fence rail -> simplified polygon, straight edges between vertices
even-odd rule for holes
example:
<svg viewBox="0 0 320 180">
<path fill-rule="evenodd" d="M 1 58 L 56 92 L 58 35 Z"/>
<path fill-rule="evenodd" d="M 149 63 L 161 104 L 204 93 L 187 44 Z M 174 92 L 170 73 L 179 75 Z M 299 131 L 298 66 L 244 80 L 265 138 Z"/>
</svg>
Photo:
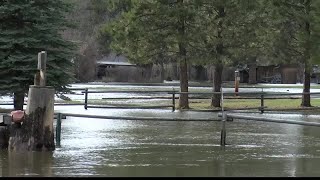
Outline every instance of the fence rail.
<svg viewBox="0 0 320 180">
<path fill-rule="evenodd" d="M 126 120 L 145 121 L 181 121 L 188 122 L 193 121 L 204 122 L 208 122 L 217 121 L 215 122 L 221 121 L 221 119 L 205 118 L 198 119 L 192 118 L 179 118 L 173 117 L 175 118 L 157 117 L 143 117 L 123 116 L 115 116 L 95 115 L 86 115 L 82 114 L 64 113 L 57 113 L 56 118 L 57 116 L 56 131 L 56 145 L 59 146 L 61 145 L 61 130 L 62 118 L 71 117 L 90 118 L 103 119 L 122 120 Z"/>
<path fill-rule="evenodd" d="M 220 96 L 231 95 L 237 97 L 241 97 L 241 95 L 252 96 L 256 97 L 258 99 L 260 99 L 260 107 L 254 108 L 242 108 L 242 110 L 251 109 L 258 109 L 262 114 L 266 110 L 268 110 L 266 105 L 265 107 L 264 103 L 264 99 L 271 99 L 271 95 L 273 98 L 275 97 L 299 95 L 303 95 L 307 94 L 314 95 L 320 95 L 320 93 L 278 93 L 256 92 L 237 92 L 235 95 L 235 92 L 179 92 L 174 90 L 170 91 L 89 91 L 88 89 L 84 89 L 86 90 L 81 92 L 85 94 L 85 102 L 84 107 L 85 109 L 92 108 L 117 108 L 114 106 L 92 106 L 88 105 L 88 95 L 91 93 L 125 93 L 144 94 L 157 93 L 172 94 L 172 105 L 162 106 L 151 106 L 145 107 L 141 106 L 137 107 L 127 106 L 119 106 L 117 107 L 122 109 L 127 108 L 143 109 L 158 108 L 166 108 L 171 107 L 173 112 L 174 110 L 175 112 L 175 99 L 178 99 L 177 95 L 183 94 L 194 95 L 222 95 Z M 166 99 L 170 97 L 168 97 L 149 97 L 146 99 Z M 143 99 L 143 97 L 136 97 L 132 99 Z M 118 99 L 131 99 L 126 97 L 127 98 L 115 98 Z M 114 97 L 113 97 L 109 99 L 115 99 Z M 194 97 L 195 100 L 198 97 Z M 102 98 L 104 99 L 108 99 L 109 98 Z"/>
<path fill-rule="evenodd" d="M 248 108 L 228 109 L 231 110 L 235 110 L 258 109 L 262 114 L 265 111 L 272 111 L 278 109 L 269 109 L 265 104 L 265 99 L 273 99 L 278 97 L 282 99 L 300 98 L 299 96 L 305 95 L 309 94 L 314 97 L 320 97 L 320 92 L 300 93 L 279 93 L 257 92 L 221 92 L 179 92 L 174 89 L 165 91 L 160 90 L 142 91 L 127 91 L 129 90 L 121 91 L 103 91 L 99 90 L 95 91 L 87 88 L 71 88 L 68 90 L 75 91 L 81 91 L 82 95 L 84 95 L 84 103 L 55 103 L 55 106 L 74 106 L 79 105 L 84 106 L 84 109 L 93 108 L 109 108 L 132 109 L 155 109 L 170 108 L 175 112 L 176 100 L 181 94 L 196 95 L 200 96 L 190 96 L 189 99 L 209 99 L 210 97 L 203 95 L 223 95 L 225 99 L 260 99 L 260 106 L 253 108 Z M 121 105 L 111 105 L 103 104 L 105 105 L 97 104 L 89 104 L 89 94 L 95 94 L 97 93 L 103 93 L 101 94 L 109 93 L 122 94 L 120 93 L 141 94 L 150 94 L 150 97 L 119 97 L 101 98 L 107 100 L 118 100 L 137 99 L 165 99 L 170 100 L 171 98 L 171 103 L 167 105 L 143 106 Z M 167 94 L 170 96 L 155 96 L 155 94 Z M 13 103 L 0 103 L 0 105 L 13 105 Z M 296 110 L 301 110 L 300 108 Z"/>
<path fill-rule="evenodd" d="M 156 106 L 119 106 L 115 105 L 111 106 L 112 105 L 108 106 L 97 105 L 95 106 L 87 105 L 87 108 L 96 108 L 111 109 L 156 109 L 167 108 L 171 108 L 174 106 L 170 105 Z"/>
<path fill-rule="evenodd" d="M 307 126 L 313 126 L 320 127 L 320 123 L 316 122 L 308 122 L 292 120 L 288 120 L 272 118 L 260 117 L 248 116 L 240 115 L 230 114 L 226 113 L 226 118 L 239 119 L 253 121 L 271 122 L 276 123 L 280 123 L 291 124 Z M 217 115 L 220 117 L 222 117 L 222 114 L 220 113 Z"/>
<path fill-rule="evenodd" d="M 142 91 L 137 92 L 131 91 L 129 93 L 163 93 L 172 94 L 172 106 L 150 106 L 147 108 L 151 108 L 172 107 L 175 111 L 175 103 L 176 95 L 183 94 L 217 94 L 221 95 L 222 114 L 218 116 L 223 118 L 219 119 L 195 119 L 173 118 L 151 117 L 135 117 L 121 116 L 123 117 L 115 116 L 89 115 L 73 114 L 70 113 L 58 114 L 57 124 L 56 129 L 56 133 L 60 133 L 56 137 L 56 141 L 58 145 L 60 145 L 61 129 L 61 118 L 64 116 L 68 116 L 88 118 L 110 119 L 119 120 L 136 120 L 143 121 L 141 120 L 168 121 L 221 121 L 221 134 L 220 145 L 225 147 L 226 143 L 226 122 L 231 119 L 233 120 L 234 118 L 241 119 L 270 122 L 291 124 L 320 127 L 320 123 L 313 122 L 291 121 L 293 120 L 274 119 L 257 117 L 245 116 L 240 116 L 230 114 L 226 114 L 223 107 L 224 95 L 233 95 L 236 93 L 224 93 L 221 88 L 221 92 L 203 92 L 199 93 L 193 92 L 187 92 L 165 91 Z M 244 109 L 259 109 L 263 114 L 267 107 L 264 104 L 265 96 L 272 96 L 295 95 L 303 95 L 305 94 L 316 95 L 320 94 L 320 93 L 277 93 L 255 92 L 238 92 L 236 96 L 243 95 L 251 95 L 260 96 L 260 107 L 250 108 L 241 108 Z M 84 92 L 85 96 L 85 109 L 90 108 L 137 108 L 141 109 L 141 107 L 131 107 L 125 106 L 121 107 L 117 106 L 88 106 L 88 93 L 124 93 L 129 91 L 90 91 L 86 88 Z"/>
<path fill-rule="evenodd" d="M 73 103 L 67 104 L 59 103 L 55 103 L 55 105 L 67 106 L 70 105 L 84 105 L 85 109 L 90 108 L 98 108 L 137 109 L 145 109 L 168 108 L 172 108 L 173 111 L 175 111 L 175 100 L 177 99 L 177 95 L 184 94 L 193 95 L 191 94 L 204 95 L 212 95 L 216 94 L 221 96 L 221 107 L 222 113 L 218 114 L 219 117 L 223 117 L 218 119 L 208 118 L 197 119 L 193 118 L 180 118 L 150 117 L 117 116 L 92 115 L 88 115 L 68 113 L 55 113 L 56 123 L 56 142 L 57 146 L 60 146 L 61 138 L 61 129 L 62 119 L 66 119 L 68 116 L 72 117 L 105 119 L 122 120 L 153 121 L 200 121 L 214 121 L 221 122 L 221 139 L 220 144 L 225 147 L 226 143 L 226 122 L 231 119 L 239 119 L 255 121 L 260 121 L 278 123 L 292 124 L 299 125 L 307 126 L 320 127 L 320 123 L 316 122 L 310 122 L 298 121 L 279 119 L 260 117 L 245 116 L 226 113 L 223 106 L 223 102 L 225 98 L 224 95 L 231 95 L 235 96 L 235 93 L 226 92 L 220 91 L 222 92 L 178 92 L 174 90 L 170 91 L 90 91 L 87 89 L 80 88 L 76 90 L 85 90 L 81 93 L 84 93 L 85 99 L 84 103 Z M 130 93 L 149 94 L 153 93 L 158 94 L 163 93 L 172 95 L 172 104 L 168 105 L 146 106 L 119 106 L 115 105 L 111 106 L 93 106 L 88 103 L 88 95 L 91 93 Z M 236 110 L 258 109 L 263 113 L 267 110 L 267 106 L 264 106 L 264 101 L 267 96 L 282 96 L 303 95 L 307 94 L 314 95 L 320 95 L 320 93 L 278 93 L 256 92 L 237 92 L 235 97 L 240 97 L 240 95 L 257 96 L 260 98 L 260 106 L 251 108 L 239 108 Z M 320 107 L 314 107 L 314 109 L 320 109 Z M 169 99 L 171 97 L 166 97 Z M 14 103 L 9 103 L 12 105 Z M 228 109 L 229 111 L 233 109 Z"/>
</svg>

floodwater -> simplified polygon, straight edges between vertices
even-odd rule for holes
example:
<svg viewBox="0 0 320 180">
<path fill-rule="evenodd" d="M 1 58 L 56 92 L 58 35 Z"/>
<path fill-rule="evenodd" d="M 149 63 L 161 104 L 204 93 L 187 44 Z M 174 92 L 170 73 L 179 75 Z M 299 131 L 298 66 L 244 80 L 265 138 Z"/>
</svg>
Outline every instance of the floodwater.
<svg viewBox="0 0 320 180">
<path fill-rule="evenodd" d="M 281 124 L 240 120 L 236 120 L 227 123 L 227 147 L 220 147 L 220 122 L 172 121 L 138 121 L 68 117 L 62 120 L 61 146 L 51 153 L 45 152 L 16 153 L 5 151 L 0 151 L 0 176 L 105 176 L 109 177 L 116 176 L 128 176 L 132 177 L 139 176 L 228 176 L 279 176 L 283 177 L 292 176 L 320 176 L 320 131 L 318 127 L 309 127 L 297 125 Z M 83 106 L 57 106 L 54 111 L 59 112 L 85 114 L 94 114 L 114 116 L 159 117 L 210 118 L 217 118 L 217 114 L 209 112 L 183 112 L 167 110 L 129 110 L 107 109 L 92 109 L 84 110 Z M 319 115 L 289 114 L 277 114 L 267 113 L 263 115 L 250 113 L 244 113 L 247 115 L 316 122 L 320 122 Z"/>
</svg>

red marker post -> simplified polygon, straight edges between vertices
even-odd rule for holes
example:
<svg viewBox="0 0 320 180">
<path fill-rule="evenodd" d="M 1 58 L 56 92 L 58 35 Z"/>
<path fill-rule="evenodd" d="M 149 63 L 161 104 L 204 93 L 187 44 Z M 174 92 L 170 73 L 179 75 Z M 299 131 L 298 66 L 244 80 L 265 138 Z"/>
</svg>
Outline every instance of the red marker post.
<svg viewBox="0 0 320 180">
<path fill-rule="evenodd" d="M 239 88 L 240 74 L 238 70 L 236 70 L 235 73 L 235 96 L 238 96 Z"/>
</svg>

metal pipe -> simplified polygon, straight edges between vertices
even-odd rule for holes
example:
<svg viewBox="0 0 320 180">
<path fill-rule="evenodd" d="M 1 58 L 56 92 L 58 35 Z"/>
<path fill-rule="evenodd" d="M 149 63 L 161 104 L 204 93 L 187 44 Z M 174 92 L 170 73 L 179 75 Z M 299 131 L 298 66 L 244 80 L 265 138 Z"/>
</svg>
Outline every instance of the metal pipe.
<svg viewBox="0 0 320 180">
<path fill-rule="evenodd" d="M 171 93 L 180 94 L 210 94 L 208 95 L 216 94 L 220 94 L 220 92 L 180 92 L 164 91 L 87 91 L 87 93 L 130 93 L 145 94 L 156 93 L 160 93 L 173 94 Z M 261 94 L 261 92 L 239 92 L 239 94 L 246 94 L 250 95 L 255 94 Z M 223 94 L 233 95 L 233 93 L 225 93 Z M 86 91 L 82 91 L 82 93 L 86 93 Z"/>
<path fill-rule="evenodd" d="M 239 119 L 248 120 L 258 121 L 271 122 L 277 123 L 294 124 L 298 125 L 311 126 L 320 127 L 320 123 L 314 122 L 308 122 L 300 121 L 288 120 L 278 119 L 270 118 L 260 117 L 246 116 L 230 114 L 226 114 L 227 118 Z M 221 117 L 221 114 L 217 115 Z"/>
<path fill-rule="evenodd" d="M 172 99 L 172 112 L 176 111 L 175 110 L 175 92 L 173 88 Z"/>
<path fill-rule="evenodd" d="M 123 116 L 112 116 L 94 115 L 87 115 L 77 114 L 67 113 L 63 113 L 64 116 L 77 117 L 90 118 L 105 119 L 122 120 L 137 120 L 141 121 L 146 120 L 163 121 L 200 121 L 198 122 L 205 121 L 221 121 L 221 119 L 209 119 L 211 118 L 204 119 L 206 118 L 198 119 L 193 119 L 175 118 L 155 117 L 141 117 Z"/>
<path fill-rule="evenodd" d="M 57 116 L 56 127 L 56 146 L 60 147 L 61 145 L 61 124 L 62 114 L 60 113 L 59 112 Z"/>
<path fill-rule="evenodd" d="M 57 119 L 58 118 L 58 114 L 60 113 L 54 113 L 54 119 Z M 66 119 L 66 116 L 64 115 L 62 115 L 61 119 Z"/>
<path fill-rule="evenodd" d="M 143 99 L 141 100 L 148 99 L 163 99 L 168 100 L 166 99 L 171 100 L 172 98 L 172 96 L 164 97 L 159 96 L 143 97 L 138 97 L 129 96 L 125 97 L 115 97 L 101 98 L 104 100 L 138 100 Z M 202 99 L 200 98 L 192 98 L 195 99 Z M 209 99 L 207 98 L 201 98 L 204 99 Z M 175 98 L 178 99 L 178 97 Z"/>
<path fill-rule="evenodd" d="M 153 93 L 164 93 L 169 94 L 167 93 L 171 94 L 173 92 L 169 91 L 87 91 L 87 93 L 135 93 L 144 94 L 148 93 L 146 94 Z M 82 91 L 82 93 L 86 93 L 86 91 Z"/>
<path fill-rule="evenodd" d="M 239 88 L 240 75 L 238 70 L 236 70 L 235 73 L 235 96 L 238 96 Z"/>
<path fill-rule="evenodd" d="M 88 97 L 88 88 L 86 88 L 85 91 L 85 98 L 84 107 L 87 111 Z"/>
<path fill-rule="evenodd" d="M 67 106 L 80 105 L 85 105 L 85 103 L 64 103 L 66 104 L 62 103 L 56 103 L 53 105 L 58 106 Z"/>
<path fill-rule="evenodd" d="M 261 114 L 265 113 L 264 112 L 264 96 L 265 95 L 261 94 L 261 107 L 260 105 Z"/>
<path fill-rule="evenodd" d="M 302 95 L 306 94 L 315 95 L 320 95 L 320 91 L 319 93 L 274 93 L 258 92 L 239 92 L 236 94 L 243 95 L 260 95 L 262 94 L 266 96 L 276 96 L 293 95 Z M 176 94 L 220 94 L 220 92 L 176 92 Z M 222 93 L 225 95 L 234 95 L 234 93 L 229 92 L 227 93 Z M 169 91 L 168 93 L 170 93 Z"/>
<path fill-rule="evenodd" d="M 221 129 L 221 135 L 220 144 L 221 146 L 225 146 L 226 144 L 226 115 L 224 109 L 224 105 L 223 90 L 221 86 L 221 106 L 222 114 Z"/>
<path fill-rule="evenodd" d="M 172 105 L 155 106 L 115 106 L 117 105 L 113 106 L 98 106 L 100 105 L 95 106 L 87 105 L 87 108 L 103 108 L 118 109 L 150 109 L 165 108 L 172 108 Z"/>
</svg>

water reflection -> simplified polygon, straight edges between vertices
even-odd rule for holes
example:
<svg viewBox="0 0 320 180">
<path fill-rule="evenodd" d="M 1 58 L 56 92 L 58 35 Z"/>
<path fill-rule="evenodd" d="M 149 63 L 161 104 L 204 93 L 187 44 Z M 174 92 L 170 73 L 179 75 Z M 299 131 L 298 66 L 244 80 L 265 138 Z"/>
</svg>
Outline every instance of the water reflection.
<svg viewBox="0 0 320 180">
<path fill-rule="evenodd" d="M 227 123 L 227 144 L 225 148 L 220 147 L 220 122 L 187 122 L 110 120 L 86 118 L 68 117 L 62 121 L 61 147 L 52 153 L 41 153 L 37 152 L 23 153 L 15 153 L 4 151 L 0 152 L 1 157 L 0 162 L 2 176 L 285 176 L 320 176 L 318 164 L 320 163 L 320 132 L 318 128 L 295 125 L 239 120 Z M 58 111 L 89 114 L 96 114 L 125 116 L 160 117 L 210 118 L 218 116 L 214 113 L 184 112 L 172 112 L 168 110 L 113 110 L 90 109 L 85 111 L 81 107 L 59 107 Z M 319 121 L 319 116 L 299 114 L 248 114 L 248 115 L 308 121 Z"/>
<path fill-rule="evenodd" d="M 1 160 L 2 176 L 53 176 L 52 168 L 53 158 L 53 153 L 51 152 L 13 152 L 3 151 L 1 152 L 2 158 Z"/>
</svg>

